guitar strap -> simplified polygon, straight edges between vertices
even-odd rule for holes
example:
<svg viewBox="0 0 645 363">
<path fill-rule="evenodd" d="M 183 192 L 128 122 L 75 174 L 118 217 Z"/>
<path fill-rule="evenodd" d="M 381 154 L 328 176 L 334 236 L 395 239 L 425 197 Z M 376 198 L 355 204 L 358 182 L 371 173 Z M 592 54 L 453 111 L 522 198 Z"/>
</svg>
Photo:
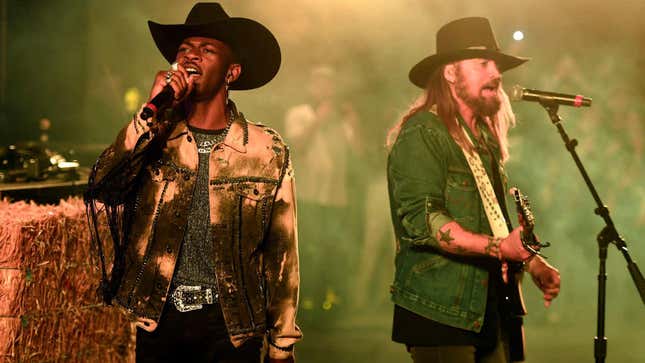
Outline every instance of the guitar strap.
<svg viewBox="0 0 645 363">
<path fill-rule="evenodd" d="M 497 238 L 504 238 L 509 235 L 509 231 L 507 223 L 492 185 L 480 157 L 475 148 L 474 145 L 467 132 L 462 125 L 462 131 L 465 136 L 467 141 L 473 146 L 473 152 L 469 153 L 465 148 L 461 147 L 463 153 L 468 163 L 475 180 L 493 236 Z"/>
</svg>

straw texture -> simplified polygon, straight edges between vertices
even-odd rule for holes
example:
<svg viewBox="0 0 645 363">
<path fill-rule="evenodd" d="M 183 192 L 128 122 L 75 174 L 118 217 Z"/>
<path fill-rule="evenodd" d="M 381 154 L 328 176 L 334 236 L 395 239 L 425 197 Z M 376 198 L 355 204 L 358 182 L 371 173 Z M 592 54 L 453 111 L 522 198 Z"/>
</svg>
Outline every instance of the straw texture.
<svg viewBox="0 0 645 363">
<path fill-rule="evenodd" d="M 6 200 L 0 201 L 0 363 L 11 362 L 125 362 L 134 360 L 134 329 L 128 320 L 115 309 L 103 306 L 95 293 L 100 277 L 97 261 L 92 258 L 90 238 L 83 201 L 78 198 L 69 198 L 54 206 L 21 202 L 11 203 Z M 107 228 L 103 222 L 100 233 L 107 235 Z"/>
</svg>

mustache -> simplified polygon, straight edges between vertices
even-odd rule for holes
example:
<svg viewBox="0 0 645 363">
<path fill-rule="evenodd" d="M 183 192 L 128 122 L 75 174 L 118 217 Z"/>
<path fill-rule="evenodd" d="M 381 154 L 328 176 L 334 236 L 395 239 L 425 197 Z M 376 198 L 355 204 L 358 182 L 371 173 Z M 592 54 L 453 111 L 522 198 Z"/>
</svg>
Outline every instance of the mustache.
<svg viewBox="0 0 645 363">
<path fill-rule="evenodd" d="M 500 79 L 496 79 L 486 83 L 481 87 L 482 89 L 487 88 L 493 88 L 495 89 L 499 87 L 501 83 L 501 81 Z"/>
</svg>

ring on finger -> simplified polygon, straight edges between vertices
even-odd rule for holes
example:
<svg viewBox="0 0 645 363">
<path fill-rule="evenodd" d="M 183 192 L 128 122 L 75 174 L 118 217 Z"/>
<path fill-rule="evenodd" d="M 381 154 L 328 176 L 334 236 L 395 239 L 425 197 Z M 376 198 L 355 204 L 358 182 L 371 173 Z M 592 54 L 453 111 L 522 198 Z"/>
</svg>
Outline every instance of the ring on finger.
<svg viewBox="0 0 645 363">
<path fill-rule="evenodd" d="M 169 84 L 171 82 L 174 72 L 170 71 L 169 70 L 166 74 L 165 79 L 166 84 Z"/>
</svg>

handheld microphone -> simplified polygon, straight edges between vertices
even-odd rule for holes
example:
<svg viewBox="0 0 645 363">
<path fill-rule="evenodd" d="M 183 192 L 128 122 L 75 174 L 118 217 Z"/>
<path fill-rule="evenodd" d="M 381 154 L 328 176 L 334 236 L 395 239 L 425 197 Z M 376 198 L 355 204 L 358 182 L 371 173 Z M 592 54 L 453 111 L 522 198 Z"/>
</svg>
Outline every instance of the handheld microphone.
<svg viewBox="0 0 645 363">
<path fill-rule="evenodd" d="M 159 94 L 158 94 L 146 104 L 140 114 L 140 119 L 145 120 L 155 115 L 160 108 L 169 104 L 173 101 L 174 97 L 174 90 L 170 85 L 166 85 Z"/>
<path fill-rule="evenodd" d="M 530 89 L 523 88 L 519 85 L 515 85 L 512 90 L 511 100 L 516 101 L 522 100 L 527 101 L 543 103 L 553 103 L 563 105 L 578 107 L 590 107 L 593 99 L 579 95 L 574 95 Z"/>
<path fill-rule="evenodd" d="M 141 113 L 140 114 L 140 119 L 145 120 L 155 115 L 159 109 L 172 103 L 174 99 L 174 90 L 169 84 L 164 87 L 160 93 L 159 93 L 145 105 Z M 171 71 L 177 71 L 177 64 L 176 62 L 171 65 Z"/>
</svg>

